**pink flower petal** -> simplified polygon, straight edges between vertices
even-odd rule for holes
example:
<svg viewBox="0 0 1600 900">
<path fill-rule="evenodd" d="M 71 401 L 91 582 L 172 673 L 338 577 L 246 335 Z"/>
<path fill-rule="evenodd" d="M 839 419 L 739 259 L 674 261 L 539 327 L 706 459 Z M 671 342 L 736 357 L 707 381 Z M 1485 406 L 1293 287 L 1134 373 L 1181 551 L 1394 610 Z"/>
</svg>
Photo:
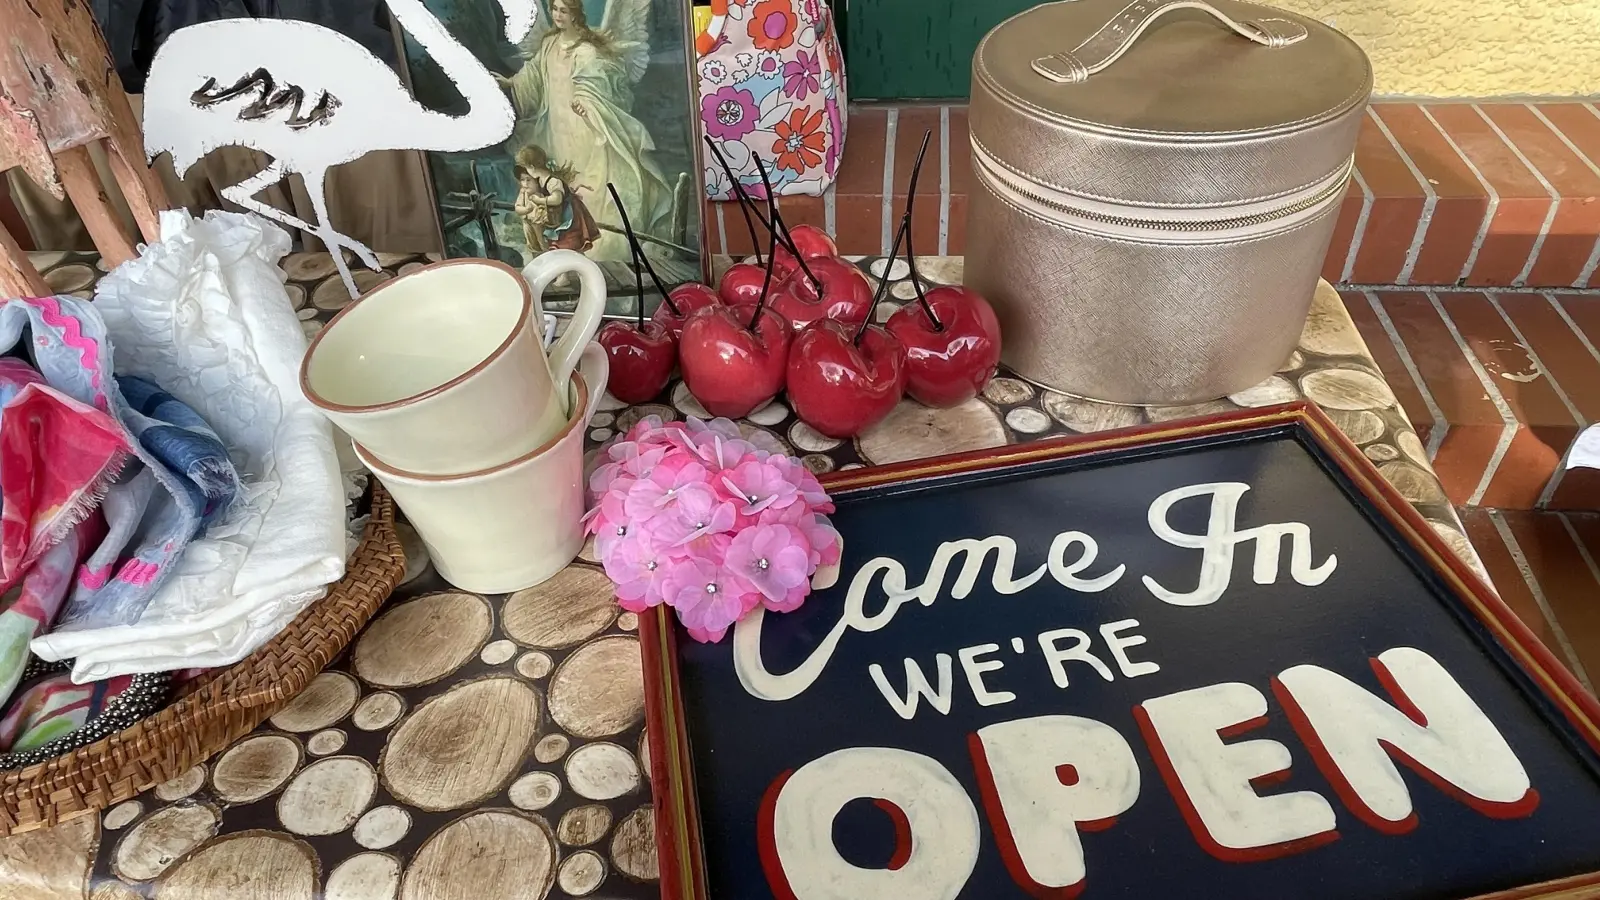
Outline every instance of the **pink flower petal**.
<svg viewBox="0 0 1600 900">
<path fill-rule="evenodd" d="M 791 612 L 799 608 L 809 594 L 810 590 L 809 581 L 807 583 L 791 588 L 783 598 L 777 600 L 769 599 L 765 601 L 764 606 L 771 611 L 781 613 Z"/>
<path fill-rule="evenodd" d="M 720 642 L 726 634 L 727 630 L 727 626 L 714 630 L 705 630 L 686 626 L 687 633 L 695 640 L 702 643 L 713 643 Z"/>
<path fill-rule="evenodd" d="M 609 445 L 587 480 L 596 502 L 583 518 L 622 607 L 639 613 L 663 602 L 673 607 L 693 639 L 719 641 L 734 622 L 760 605 L 778 612 L 796 609 L 810 592 L 810 579 L 819 564 L 838 563 L 840 539 L 823 514 L 834 509 L 818 481 L 797 459 L 759 446 L 733 420 L 666 422 L 647 416 Z"/>
<path fill-rule="evenodd" d="M 842 541 L 837 531 L 824 515 L 815 515 L 797 525 L 806 535 L 814 557 L 814 566 L 829 566 L 838 564 L 842 548 Z"/>
<path fill-rule="evenodd" d="M 794 587 L 805 585 L 811 573 L 810 548 L 800 530 L 786 525 L 755 525 L 739 532 L 729 545 L 726 557 L 726 570 L 752 585 L 769 601 L 782 601 Z"/>
<path fill-rule="evenodd" d="M 722 486 L 732 494 L 741 515 L 750 516 L 759 515 L 763 510 L 774 507 L 783 508 L 795 502 L 798 497 L 797 486 L 787 479 L 785 469 L 773 461 L 781 457 L 771 457 L 763 461 L 748 459 L 730 471 L 725 471 L 721 477 Z"/>
<path fill-rule="evenodd" d="M 737 523 L 737 513 L 733 503 L 716 500 L 707 490 L 703 495 L 697 492 L 685 495 L 669 514 L 660 515 L 653 520 L 652 527 L 660 538 L 669 543 L 681 546 L 702 537 L 731 531 Z"/>
<path fill-rule="evenodd" d="M 729 627 L 753 607 L 748 586 L 735 576 L 722 570 L 710 560 L 688 559 L 674 564 L 666 575 L 663 591 L 667 603 L 676 610 L 680 620 L 698 640 L 719 640 Z"/>
</svg>

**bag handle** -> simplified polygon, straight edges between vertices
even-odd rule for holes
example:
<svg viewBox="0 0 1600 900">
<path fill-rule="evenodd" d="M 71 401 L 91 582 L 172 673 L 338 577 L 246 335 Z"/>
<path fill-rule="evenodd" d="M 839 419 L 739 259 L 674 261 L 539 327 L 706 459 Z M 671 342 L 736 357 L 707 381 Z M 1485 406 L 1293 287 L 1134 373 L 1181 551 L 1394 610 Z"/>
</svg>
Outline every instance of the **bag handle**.
<svg viewBox="0 0 1600 900">
<path fill-rule="evenodd" d="M 1033 60 L 1031 66 L 1036 73 L 1057 83 L 1079 83 L 1114 63 L 1156 19 L 1171 11 L 1184 8 L 1198 9 L 1207 12 L 1219 22 L 1241 36 L 1269 48 L 1280 48 L 1304 40 L 1309 33 L 1301 23 L 1277 17 L 1236 20 L 1204 0 L 1134 0 L 1097 31 L 1071 51 L 1053 54 Z"/>
</svg>

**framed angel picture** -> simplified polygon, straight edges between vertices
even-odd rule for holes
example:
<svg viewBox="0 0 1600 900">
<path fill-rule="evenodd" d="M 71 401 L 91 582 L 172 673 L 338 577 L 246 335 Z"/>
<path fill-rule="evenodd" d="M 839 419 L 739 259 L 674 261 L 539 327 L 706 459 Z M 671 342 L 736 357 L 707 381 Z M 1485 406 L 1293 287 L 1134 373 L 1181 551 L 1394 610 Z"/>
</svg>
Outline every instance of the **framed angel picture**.
<svg viewBox="0 0 1600 900">
<path fill-rule="evenodd" d="M 631 313 L 635 295 L 635 275 L 621 213 L 606 191 L 613 184 L 655 270 L 668 285 L 702 278 L 699 168 L 689 0 L 538 0 L 538 22 L 519 46 L 507 42 L 497 0 L 424 0 L 426 6 L 492 73 L 511 102 L 517 121 L 510 137 L 501 144 L 468 153 L 430 153 L 428 162 L 448 256 L 495 258 L 520 268 L 546 249 L 564 248 L 580 251 L 602 265 L 614 298 L 610 313 Z M 412 91 L 421 103 L 444 112 L 463 113 L 468 104 L 427 49 L 398 28 Z M 646 278 L 646 308 L 658 302 Z"/>
</svg>

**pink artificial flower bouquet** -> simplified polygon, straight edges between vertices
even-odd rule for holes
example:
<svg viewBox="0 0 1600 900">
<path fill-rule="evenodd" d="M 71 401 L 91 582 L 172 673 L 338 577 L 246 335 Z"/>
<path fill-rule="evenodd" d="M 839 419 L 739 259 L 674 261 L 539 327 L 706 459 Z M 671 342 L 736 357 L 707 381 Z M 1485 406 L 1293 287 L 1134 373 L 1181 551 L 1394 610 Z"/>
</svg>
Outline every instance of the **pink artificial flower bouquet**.
<svg viewBox="0 0 1600 900">
<path fill-rule="evenodd" d="M 835 509 L 815 476 L 793 457 L 763 450 L 743 438 L 736 424 L 725 418 L 666 423 L 649 415 L 605 448 L 590 479 L 593 506 L 586 518 L 587 532 L 596 535 L 596 548 L 622 608 L 639 613 L 663 603 L 673 608 L 690 635 L 701 642 L 720 641 L 730 626 L 759 605 L 777 613 L 797 609 L 810 591 L 812 575 L 820 568 L 839 564 L 841 538 L 825 516 Z"/>
</svg>

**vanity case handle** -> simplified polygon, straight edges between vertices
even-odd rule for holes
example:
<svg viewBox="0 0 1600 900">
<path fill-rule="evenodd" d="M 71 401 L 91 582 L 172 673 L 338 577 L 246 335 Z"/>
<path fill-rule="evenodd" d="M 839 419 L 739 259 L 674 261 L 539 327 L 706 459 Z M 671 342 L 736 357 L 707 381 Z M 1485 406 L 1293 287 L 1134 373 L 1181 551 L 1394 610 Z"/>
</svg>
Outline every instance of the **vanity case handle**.
<svg viewBox="0 0 1600 900">
<path fill-rule="evenodd" d="M 1239 35 L 1269 48 L 1278 48 L 1299 42 L 1308 36 L 1307 29 L 1300 23 L 1276 16 L 1242 20 L 1234 19 L 1204 0 L 1134 0 L 1102 27 L 1072 50 L 1034 59 L 1030 65 L 1037 74 L 1059 83 L 1079 83 L 1114 63 L 1156 19 L 1171 11 L 1186 8 L 1202 10 Z"/>
</svg>

